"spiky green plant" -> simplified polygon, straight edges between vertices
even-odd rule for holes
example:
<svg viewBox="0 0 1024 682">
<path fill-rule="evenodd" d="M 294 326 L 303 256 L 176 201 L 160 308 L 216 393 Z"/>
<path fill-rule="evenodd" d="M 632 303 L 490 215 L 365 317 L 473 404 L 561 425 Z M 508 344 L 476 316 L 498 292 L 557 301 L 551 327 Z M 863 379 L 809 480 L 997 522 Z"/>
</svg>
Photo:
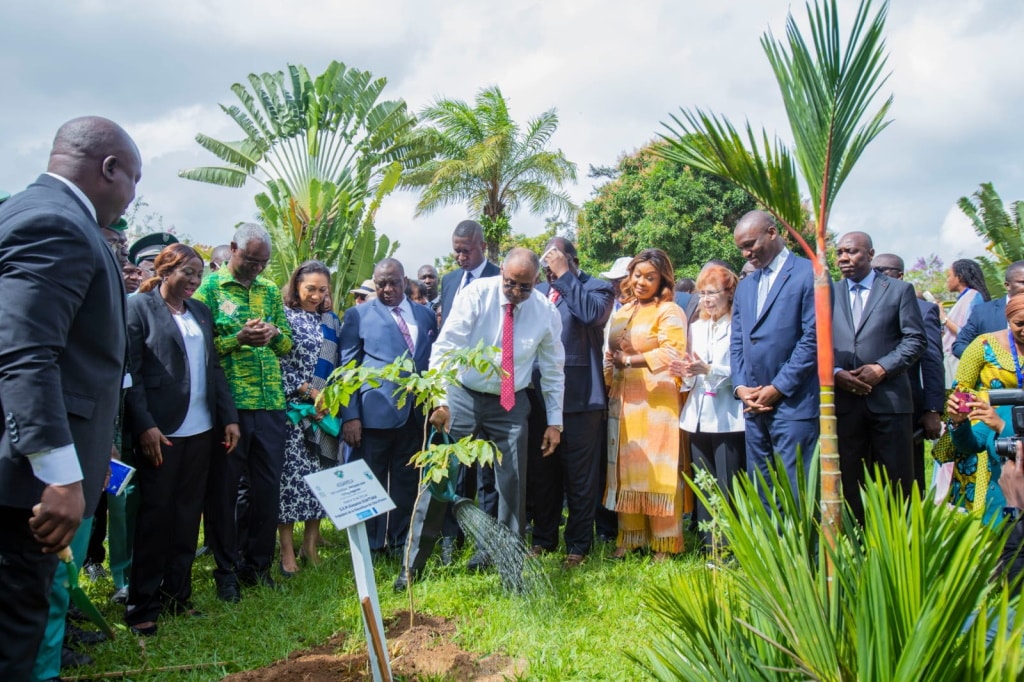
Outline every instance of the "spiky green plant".
<svg viewBox="0 0 1024 682">
<path fill-rule="evenodd" d="M 831 543 L 840 518 L 841 503 L 840 472 L 835 423 L 830 281 L 826 254 L 828 219 L 837 195 L 866 146 L 888 125 L 886 117 L 893 98 L 887 98 L 873 114 L 869 112 L 885 80 L 886 51 L 883 35 L 887 3 L 872 17 L 870 0 L 861 1 L 848 36 L 841 36 L 837 0 L 806 4 L 811 44 L 803 36 L 792 14 L 788 16 L 785 41 L 776 40 L 770 30 L 761 41 L 779 85 L 795 145 L 792 151 L 765 131 L 756 132 L 748 122 L 742 134 L 726 119 L 698 109 L 682 111 L 682 119 L 673 116 L 661 154 L 732 181 L 765 207 L 799 244 L 814 265 L 818 372 L 821 395 L 821 505 L 827 542 Z M 814 248 L 799 233 L 805 219 L 800 190 L 800 177 L 809 189 L 817 234 Z"/>
<path fill-rule="evenodd" d="M 1002 291 L 1005 271 L 1010 264 L 1024 259 L 1024 201 L 1013 201 L 1008 211 L 992 183 L 982 183 L 979 189 L 970 197 L 962 197 L 956 202 L 961 211 L 969 218 L 975 231 L 986 243 L 986 248 L 990 255 L 977 257 L 983 272 L 990 291 Z"/>
<path fill-rule="evenodd" d="M 1024 612 L 1010 613 L 1020 605 L 997 570 L 1006 535 L 983 525 L 980 519 L 922 499 L 916 490 L 909 498 L 876 472 L 862 492 L 866 513 L 864 529 L 859 528 L 849 513 L 844 514 L 845 533 L 832 549 L 822 542 L 815 510 L 815 485 L 806 486 L 798 501 L 791 489 L 784 467 L 777 463 L 767 506 L 756 485 L 744 475 L 735 480 L 731 504 L 722 507 L 725 534 L 740 570 L 687 579 L 653 591 L 647 599 L 662 636 L 634 658 L 659 680 L 825 680 L 904 681 L 1017 680 L 1024 674 Z M 995 639 L 986 645 L 988 627 L 995 626 Z M 827 556 L 832 560 L 833 576 L 824 569 Z"/>
<path fill-rule="evenodd" d="M 256 205 L 273 241 L 272 259 L 267 274 L 281 285 L 301 262 L 315 257 L 336 271 L 331 287 L 335 308 L 345 307 L 347 291 L 370 276 L 375 262 L 393 253 L 398 244 L 376 234 L 374 217 L 383 199 L 395 189 L 402 171 L 428 158 L 408 137 L 416 122 L 402 100 L 379 100 L 387 80 L 334 61 L 314 80 L 303 65 L 289 65 L 287 81 L 284 72 L 249 74 L 247 86 L 237 82 L 230 88 L 241 104 L 220 107 L 246 135 L 241 141 L 225 142 L 200 133 L 195 140 L 227 165 L 185 169 L 178 174 L 188 179 L 239 188 L 251 180 L 266 189 L 256 196 Z"/>
</svg>

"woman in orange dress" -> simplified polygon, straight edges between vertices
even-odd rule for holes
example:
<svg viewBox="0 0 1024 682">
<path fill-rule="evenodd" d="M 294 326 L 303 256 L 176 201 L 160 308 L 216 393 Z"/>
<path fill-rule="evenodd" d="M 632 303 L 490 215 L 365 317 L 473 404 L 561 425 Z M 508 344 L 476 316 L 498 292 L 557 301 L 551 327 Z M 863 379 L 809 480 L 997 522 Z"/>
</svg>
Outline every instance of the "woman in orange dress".
<svg viewBox="0 0 1024 682">
<path fill-rule="evenodd" d="M 655 553 L 654 558 L 659 561 L 683 549 L 682 518 L 683 490 L 679 473 L 679 444 L 678 425 L 682 399 L 679 390 L 679 380 L 668 371 L 671 361 L 683 356 L 686 350 L 686 317 L 673 299 L 674 278 L 672 265 L 667 255 L 659 249 L 645 249 L 630 262 L 626 279 L 622 283 L 622 306 L 612 316 L 605 360 L 605 380 L 609 388 L 609 463 L 604 505 L 618 512 L 619 530 L 614 558 L 623 558 L 629 550 L 646 547 Z"/>
</svg>

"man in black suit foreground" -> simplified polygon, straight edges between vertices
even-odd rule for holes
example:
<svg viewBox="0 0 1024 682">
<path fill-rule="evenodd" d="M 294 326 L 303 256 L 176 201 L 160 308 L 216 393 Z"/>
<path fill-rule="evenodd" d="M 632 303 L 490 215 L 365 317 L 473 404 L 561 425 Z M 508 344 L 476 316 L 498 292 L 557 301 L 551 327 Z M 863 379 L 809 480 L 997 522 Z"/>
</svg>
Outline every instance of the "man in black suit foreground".
<svg viewBox="0 0 1024 682">
<path fill-rule="evenodd" d="M 908 372 L 926 350 L 926 339 L 920 310 L 911 284 L 872 271 L 871 263 L 874 253 L 870 236 L 862 232 L 851 232 L 841 237 L 837 244 L 837 264 L 844 278 L 833 284 L 833 333 L 837 430 L 844 496 L 856 518 L 863 523 L 864 513 L 859 489 L 864 480 L 864 468 L 877 464 L 884 468 L 894 485 L 900 485 L 908 495 L 915 480 L 913 457 L 913 394 Z"/>
<path fill-rule="evenodd" d="M 116 222 L 132 200 L 142 171 L 139 150 L 125 131 L 113 122 L 99 117 L 84 117 L 63 124 L 55 137 L 46 174 L 0 208 L 0 384 L 0 596 L 0 679 L 18 681 L 29 677 L 46 626 L 50 591 L 58 561 L 55 553 L 68 545 L 83 519 L 91 516 L 99 498 L 110 458 L 113 429 L 126 361 L 125 298 L 120 268 L 99 230 Z"/>
</svg>

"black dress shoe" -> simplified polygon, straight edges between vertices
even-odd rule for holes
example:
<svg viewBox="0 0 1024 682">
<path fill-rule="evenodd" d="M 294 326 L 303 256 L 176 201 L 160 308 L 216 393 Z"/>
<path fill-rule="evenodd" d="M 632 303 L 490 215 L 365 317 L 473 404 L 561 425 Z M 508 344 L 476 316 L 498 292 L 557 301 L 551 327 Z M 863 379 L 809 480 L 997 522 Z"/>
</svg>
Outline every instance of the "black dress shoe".
<svg viewBox="0 0 1024 682">
<path fill-rule="evenodd" d="M 237 585 L 233 583 L 226 583 L 217 586 L 217 598 L 222 601 L 230 603 L 237 603 L 241 601 L 240 591 Z"/>
<path fill-rule="evenodd" d="M 473 572 L 480 572 L 485 570 L 493 565 L 491 558 L 486 553 L 478 551 L 471 558 L 467 564 L 467 570 Z"/>
<path fill-rule="evenodd" d="M 66 623 L 64 638 L 66 644 L 73 645 L 93 645 L 108 640 L 106 634 L 93 630 L 84 630 L 71 623 Z"/>
<path fill-rule="evenodd" d="M 159 626 L 154 622 L 147 626 L 130 625 L 129 629 L 134 635 L 147 637 L 156 635 Z"/>
<path fill-rule="evenodd" d="M 248 587 L 264 587 L 272 589 L 276 587 L 276 583 L 271 576 L 269 570 L 263 571 L 249 570 L 251 571 L 244 571 L 238 574 L 238 579 L 241 585 Z"/>
<path fill-rule="evenodd" d="M 88 654 L 76 651 L 67 647 L 63 647 L 61 655 L 61 669 L 87 666 L 92 665 L 94 661 Z"/>
</svg>

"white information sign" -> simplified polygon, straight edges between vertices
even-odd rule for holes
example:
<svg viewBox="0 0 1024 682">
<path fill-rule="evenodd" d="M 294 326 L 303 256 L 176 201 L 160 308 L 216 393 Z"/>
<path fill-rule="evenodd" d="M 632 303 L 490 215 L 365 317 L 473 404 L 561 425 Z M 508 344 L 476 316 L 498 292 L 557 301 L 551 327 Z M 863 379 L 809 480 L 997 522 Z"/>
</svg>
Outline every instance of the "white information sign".
<svg viewBox="0 0 1024 682">
<path fill-rule="evenodd" d="M 355 460 L 349 463 L 304 476 L 315 495 L 336 527 L 340 529 L 344 529 L 395 509 L 396 505 L 389 497 L 381 484 L 372 473 L 364 460 Z"/>
<path fill-rule="evenodd" d="M 397 507 L 363 459 L 349 463 L 304 476 L 306 481 L 336 527 L 347 530 L 356 585 L 361 604 L 368 650 L 374 682 L 392 682 L 389 658 L 365 522 Z"/>
</svg>

